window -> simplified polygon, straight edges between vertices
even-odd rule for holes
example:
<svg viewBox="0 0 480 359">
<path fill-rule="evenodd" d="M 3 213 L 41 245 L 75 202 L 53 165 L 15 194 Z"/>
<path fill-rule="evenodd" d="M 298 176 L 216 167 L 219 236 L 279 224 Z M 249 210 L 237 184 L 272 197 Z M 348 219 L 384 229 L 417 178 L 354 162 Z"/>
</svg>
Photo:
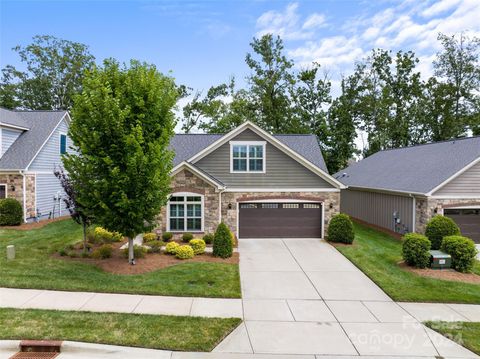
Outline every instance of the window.
<svg viewBox="0 0 480 359">
<path fill-rule="evenodd" d="M 65 154 L 67 151 L 67 138 L 66 134 L 60 134 L 60 154 Z"/>
<path fill-rule="evenodd" d="M 202 196 L 193 194 L 175 194 L 171 196 L 168 205 L 168 221 L 169 231 L 178 232 L 201 232 L 203 228 L 203 200 Z"/>
<path fill-rule="evenodd" d="M 0 184 L 0 199 L 5 199 L 7 195 L 6 189 L 6 185 L 4 184 Z"/>
<path fill-rule="evenodd" d="M 265 142 L 235 142 L 230 142 L 231 148 L 231 172 L 250 172 L 265 173 Z"/>
</svg>

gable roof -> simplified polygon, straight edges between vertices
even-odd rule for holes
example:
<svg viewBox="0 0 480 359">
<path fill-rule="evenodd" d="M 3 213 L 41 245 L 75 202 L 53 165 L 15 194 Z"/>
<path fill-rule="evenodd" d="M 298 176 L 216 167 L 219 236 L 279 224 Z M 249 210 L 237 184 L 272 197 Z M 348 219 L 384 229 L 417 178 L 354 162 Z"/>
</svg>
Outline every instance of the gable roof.
<svg viewBox="0 0 480 359">
<path fill-rule="evenodd" d="M 22 170 L 26 169 L 36 156 L 63 118 L 67 115 L 67 111 L 11 111 L 3 109 L 0 113 L 2 123 L 7 123 L 23 121 L 28 129 L 21 134 L 0 159 L 0 170 Z"/>
<path fill-rule="evenodd" d="M 435 190 L 461 173 L 471 165 L 480 160 L 480 137 L 470 137 L 447 141 L 426 144 L 378 152 L 338 172 L 333 176 L 349 187 L 355 187 L 429 195 Z"/>
<path fill-rule="evenodd" d="M 5 125 L 10 127 L 14 127 L 24 129 L 29 129 L 29 127 L 27 123 L 18 112 L 9 110 L 2 108 L 0 108 L 0 125 Z"/>
<path fill-rule="evenodd" d="M 175 152 L 175 156 L 173 162 L 174 167 L 180 163 L 186 161 L 224 136 L 221 134 L 176 134 L 172 139 L 170 143 L 170 148 Z M 297 135 L 287 134 L 289 135 L 272 135 L 278 140 L 326 172 L 328 172 L 322 153 L 315 135 L 305 135 L 301 134 Z"/>
</svg>

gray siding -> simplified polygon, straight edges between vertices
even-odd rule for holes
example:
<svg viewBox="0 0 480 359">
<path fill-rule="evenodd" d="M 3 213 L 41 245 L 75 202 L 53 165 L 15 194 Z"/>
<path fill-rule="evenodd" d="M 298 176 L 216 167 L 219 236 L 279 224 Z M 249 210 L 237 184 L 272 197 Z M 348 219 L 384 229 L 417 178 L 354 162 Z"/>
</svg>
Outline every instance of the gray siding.
<svg viewBox="0 0 480 359">
<path fill-rule="evenodd" d="M 66 210 L 63 200 L 60 201 L 60 207 L 58 201 L 54 201 L 54 197 L 57 195 L 58 191 L 62 197 L 64 193 L 59 181 L 53 174 L 36 174 L 36 207 L 37 213 L 40 212 L 42 218 L 48 218 L 51 212 L 55 211 L 55 217 L 59 217 L 59 214 L 64 215 L 68 215 L 68 210 Z"/>
<path fill-rule="evenodd" d="M 2 146 L 0 156 L 1 157 L 22 133 L 22 131 L 3 128 L 1 129 L 2 133 Z"/>
<path fill-rule="evenodd" d="M 400 225 L 396 227 L 398 232 L 406 231 L 411 232 L 413 229 L 413 199 L 410 197 L 366 191 L 361 191 L 348 189 L 341 191 L 341 204 L 340 208 L 341 212 L 345 213 L 353 217 L 380 227 L 395 231 L 393 219 L 393 213 L 397 212 L 401 221 Z"/>
<path fill-rule="evenodd" d="M 230 173 L 230 145 L 228 142 L 194 164 L 222 182 L 229 187 L 235 187 L 239 188 L 248 187 L 273 188 L 333 188 L 333 186 L 278 149 L 267 141 L 266 146 L 266 173 Z M 234 141 L 264 141 L 264 139 L 252 131 L 248 129 L 231 140 Z"/>
<path fill-rule="evenodd" d="M 435 192 L 434 195 L 437 196 L 475 196 L 480 196 L 480 162 L 479 162 Z"/>
<path fill-rule="evenodd" d="M 29 168 L 30 171 L 53 171 L 55 167 L 62 164 L 60 152 L 60 133 L 68 133 L 68 127 L 67 123 L 63 120 L 59 125 L 32 163 Z M 70 152 L 69 146 L 71 145 L 71 141 L 67 136 L 67 151 Z"/>
</svg>

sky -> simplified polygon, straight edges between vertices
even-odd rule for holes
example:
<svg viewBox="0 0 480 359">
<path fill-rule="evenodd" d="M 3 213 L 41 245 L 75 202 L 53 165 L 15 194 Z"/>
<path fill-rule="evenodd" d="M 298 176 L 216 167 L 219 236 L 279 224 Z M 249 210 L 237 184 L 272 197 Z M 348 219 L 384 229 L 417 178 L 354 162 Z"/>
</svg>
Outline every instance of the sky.
<svg viewBox="0 0 480 359">
<path fill-rule="evenodd" d="M 440 48 L 437 38 L 439 32 L 450 34 L 467 31 L 472 35 L 480 36 L 480 0 L 357 0 L 275 1 L 256 0 L 246 1 L 195 0 L 119 1 L 52 1 L 0 0 L 0 67 L 10 64 L 20 66 L 18 55 L 10 49 L 17 45 L 27 45 L 34 35 L 50 35 L 87 44 L 98 62 L 111 56 L 122 62 L 137 59 L 155 64 L 161 72 L 171 72 L 178 82 L 204 92 L 211 86 L 225 82 L 234 75 L 240 87 L 245 85 L 245 78 L 249 72 L 244 60 L 252 38 L 267 33 L 279 34 L 284 40 L 287 55 L 294 60 L 298 68 L 306 67 L 313 61 L 319 62 L 329 74 L 336 89 L 342 75 L 348 75 L 357 61 L 365 57 L 374 48 L 413 50 L 420 59 L 419 68 L 425 77 L 432 74 L 431 61 Z"/>
</svg>

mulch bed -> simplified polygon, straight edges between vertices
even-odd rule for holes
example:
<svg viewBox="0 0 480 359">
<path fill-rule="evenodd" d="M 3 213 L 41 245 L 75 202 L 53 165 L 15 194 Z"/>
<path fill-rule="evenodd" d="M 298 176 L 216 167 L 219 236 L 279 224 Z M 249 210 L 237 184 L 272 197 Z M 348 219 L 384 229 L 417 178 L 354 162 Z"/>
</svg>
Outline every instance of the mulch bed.
<svg viewBox="0 0 480 359">
<path fill-rule="evenodd" d="M 179 264 L 196 262 L 211 263 L 239 264 L 239 253 L 234 252 L 231 258 L 224 259 L 215 257 L 210 253 L 205 253 L 201 255 L 196 255 L 194 258 L 186 260 L 177 259 L 175 256 L 162 253 L 147 253 L 144 258 L 136 259 L 136 264 L 132 265 L 128 264 L 128 260 L 123 256 L 123 252 L 119 249 L 125 242 L 111 244 L 114 247 L 113 256 L 107 259 L 77 258 L 73 258 L 66 256 L 61 256 L 57 253 L 53 256 L 65 260 L 82 262 L 96 265 L 103 270 L 110 273 L 126 275 L 131 274 L 141 274 L 157 270 Z M 75 246 L 77 254 L 80 256 L 82 252 L 80 243 Z"/>
<path fill-rule="evenodd" d="M 480 284 L 480 276 L 476 274 L 472 273 L 464 273 L 458 272 L 452 269 L 447 269 L 437 270 L 429 268 L 422 269 L 411 267 L 406 264 L 403 261 L 398 264 L 402 269 L 411 272 L 420 276 L 437 279 L 467 283 Z"/>
<path fill-rule="evenodd" d="M 61 221 L 70 218 L 70 216 L 62 216 L 54 219 L 50 219 L 42 220 L 38 222 L 24 223 L 18 226 L 0 226 L 0 229 L 7 229 L 22 230 L 26 231 L 41 228 L 51 223 Z"/>
</svg>

